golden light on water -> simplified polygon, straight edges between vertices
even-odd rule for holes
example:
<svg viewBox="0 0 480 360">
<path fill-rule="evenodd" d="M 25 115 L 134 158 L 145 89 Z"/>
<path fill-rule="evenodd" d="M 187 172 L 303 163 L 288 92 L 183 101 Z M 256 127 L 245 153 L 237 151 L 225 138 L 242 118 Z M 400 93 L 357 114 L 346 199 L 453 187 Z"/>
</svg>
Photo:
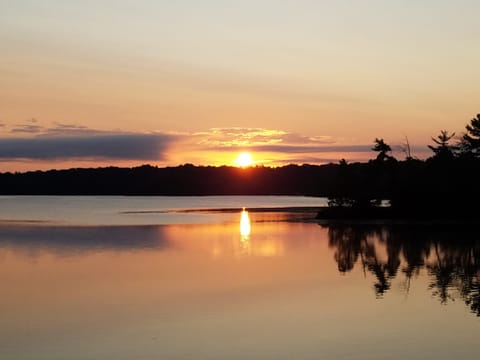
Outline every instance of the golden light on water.
<svg viewBox="0 0 480 360">
<path fill-rule="evenodd" d="M 240 226 L 240 233 L 242 237 L 242 240 L 247 240 L 250 235 L 251 231 L 251 227 L 250 220 L 248 212 L 244 207 L 241 213 Z"/>
</svg>

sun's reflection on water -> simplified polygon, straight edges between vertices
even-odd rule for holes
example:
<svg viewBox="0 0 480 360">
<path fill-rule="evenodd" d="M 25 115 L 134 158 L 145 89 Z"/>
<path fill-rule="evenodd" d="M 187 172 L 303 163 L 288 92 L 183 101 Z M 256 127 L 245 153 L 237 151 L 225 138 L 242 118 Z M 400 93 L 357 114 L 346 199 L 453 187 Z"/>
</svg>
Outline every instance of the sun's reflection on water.
<svg viewBox="0 0 480 360">
<path fill-rule="evenodd" d="M 262 231 L 263 226 L 255 232 L 255 236 L 252 236 L 252 223 L 248 211 L 243 208 L 240 215 L 240 240 L 237 248 L 236 255 L 241 257 L 244 256 L 261 256 L 265 257 L 280 256 L 284 254 L 284 240 L 273 236 L 265 236 L 265 230 Z"/>
<path fill-rule="evenodd" d="M 242 240 L 243 241 L 248 241 L 251 231 L 251 227 L 250 218 L 248 212 L 244 207 L 241 213 L 240 224 L 240 232 Z"/>
<path fill-rule="evenodd" d="M 243 208 L 240 218 L 240 240 L 239 249 L 236 254 L 239 256 L 251 255 L 251 243 L 250 239 L 251 229 L 251 224 L 249 215 L 247 211 Z"/>
</svg>

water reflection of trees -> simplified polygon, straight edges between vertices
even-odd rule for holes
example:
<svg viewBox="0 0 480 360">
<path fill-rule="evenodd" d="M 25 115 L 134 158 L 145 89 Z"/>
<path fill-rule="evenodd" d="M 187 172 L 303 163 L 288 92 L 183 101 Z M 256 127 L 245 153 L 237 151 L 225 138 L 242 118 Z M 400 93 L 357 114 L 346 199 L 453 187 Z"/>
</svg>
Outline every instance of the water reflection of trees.
<svg viewBox="0 0 480 360">
<path fill-rule="evenodd" d="M 364 272 L 369 272 L 375 277 L 374 290 L 377 297 L 382 297 L 390 290 L 393 279 L 402 276 L 405 281 L 405 291 L 409 291 L 411 280 L 419 276 L 421 270 L 428 274 L 429 280 L 429 288 L 434 296 L 444 303 L 459 297 L 467 304 L 473 313 L 480 317 L 480 236 L 472 229 L 468 229 L 451 226 L 434 227 L 424 226 L 360 226 L 328 225 L 329 246 L 335 250 L 334 255 L 340 273 L 346 273 L 352 270 L 356 265 L 362 267 Z"/>
</svg>

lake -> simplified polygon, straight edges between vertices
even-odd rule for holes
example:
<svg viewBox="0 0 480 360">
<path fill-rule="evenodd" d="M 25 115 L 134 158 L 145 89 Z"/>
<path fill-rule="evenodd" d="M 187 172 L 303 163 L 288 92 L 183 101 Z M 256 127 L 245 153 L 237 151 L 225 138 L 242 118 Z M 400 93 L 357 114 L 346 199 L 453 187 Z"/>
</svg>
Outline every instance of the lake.
<svg viewBox="0 0 480 360">
<path fill-rule="evenodd" d="M 3 290 L 0 299 L 0 359 L 186 359 L 477 359 L 480 348 L 478 333 L 480 329 L 480 236 L 477 228 L 454 226 L 319 224 L 314 220 L 315 208 L 326 205 L 325 198 L 267 196 L 189 197 L 110 197 L 2 196 L 0 200 L 0 280 Z"/>
</svg>

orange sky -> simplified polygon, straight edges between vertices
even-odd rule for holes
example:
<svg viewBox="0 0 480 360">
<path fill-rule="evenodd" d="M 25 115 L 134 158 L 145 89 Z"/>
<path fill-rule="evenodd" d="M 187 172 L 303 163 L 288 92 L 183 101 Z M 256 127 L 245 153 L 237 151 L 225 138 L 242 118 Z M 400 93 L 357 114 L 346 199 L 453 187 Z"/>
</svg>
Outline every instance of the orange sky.
<svg viewBox="0 0 480 360">
<path fill-rule="evenodd" d="M 323 1 L 203 1 L 150 2 L 146 1 L 14 1 L 0 0 L 0 41 L 3 49 L 0 61 L 0 171 L 78 166 L 155 164 L 160 166 L 190 163 L 201 165 L 232 165 L 240 151 L 250 149 L 257 164 L 274 166 L 289 163 L 324 163 L 345 158 L 351 162 L 375 157 L 369 149 L 376 137 L 381 137 L 394 148 L 394 156 L 404 157 L 399 148 L 407 136 L 417 157 L 429 156 L 426 146 L 443 129 L 460 134 L 469 120 L 479 112 L 480 74 L 478 67 L 480 60 L 478 15 L 480 3 L 473 1 Z"/>
</svg>

